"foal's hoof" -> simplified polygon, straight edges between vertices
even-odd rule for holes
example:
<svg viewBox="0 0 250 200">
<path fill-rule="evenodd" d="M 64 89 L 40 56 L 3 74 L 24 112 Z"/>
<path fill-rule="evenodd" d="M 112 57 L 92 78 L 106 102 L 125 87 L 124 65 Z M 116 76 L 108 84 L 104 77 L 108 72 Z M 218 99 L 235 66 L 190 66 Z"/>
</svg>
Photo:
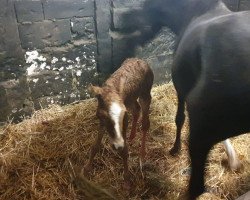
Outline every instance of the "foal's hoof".
<svg viewBox="0 0 250 200">
<path fill-rule="evenodd" d="M 128 192 L 131 190 L 132 186 L 131 187 L 131 182 L 129 181 L 125 181 L 123 185 L 123 189 Z"/>
<path fill-rule="evenodd" d="M 83 172 L 84 176 L 88 176 L 90 173 L 92 167 L 88 165 L 86 167 L 85 165 Z"/>
</svg>

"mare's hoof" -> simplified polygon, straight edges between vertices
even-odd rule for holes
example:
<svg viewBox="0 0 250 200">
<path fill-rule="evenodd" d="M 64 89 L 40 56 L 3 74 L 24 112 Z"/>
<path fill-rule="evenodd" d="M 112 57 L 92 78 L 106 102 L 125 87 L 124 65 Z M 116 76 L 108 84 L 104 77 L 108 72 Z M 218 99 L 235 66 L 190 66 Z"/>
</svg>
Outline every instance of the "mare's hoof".
<svg viewBox="0 0 250 200">
<path fill-rule="evenodd" d="M 171 156 L 175 156 L 179 154 L 180 150 L 179 148 L 174 147 L 172 148 L 171 148 L 169 152 Z"/>
<path fill-rule="evenodd" d="M 232 163 L 229 163 L 229 166 L 232 171 L 236 172 L 240 171 L 243 167 L 242 163 L 238 160 Z"/>
</svg>

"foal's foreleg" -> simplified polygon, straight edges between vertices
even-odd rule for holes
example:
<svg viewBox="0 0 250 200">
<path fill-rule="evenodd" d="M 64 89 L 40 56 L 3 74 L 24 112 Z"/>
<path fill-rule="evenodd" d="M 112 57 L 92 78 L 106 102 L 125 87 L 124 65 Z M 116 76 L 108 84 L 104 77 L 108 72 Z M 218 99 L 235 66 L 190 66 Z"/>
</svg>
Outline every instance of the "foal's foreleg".
<svg viewBox="0 0 250 200">
<path fill-rule="evenodd" d="M 151 101 L 151 96 L 150 94 L 146 96 L 139 99 L 140 105 L 141 105 L 142 113 L 142 134 L 141 151 L 141 158 L 144 159 L 146 154 L 146 144 L 145 146 L 146 140 L 146 136 L 150 127 L 149 112 L 150 105 Z"/>
<path fill-rule="evenodd" d="M 128 158 L 129 154 L 128 153 L 128 149 L 126 139 L 126 135 L 128 124 L 128 117 L 126 113 L 123 120 L 123 133 L 124 143 L 124 147 L 122 149 L 118 149 L 118 151 L 123 160 L 124 173 L 123 178 L 124 176 L 124 189 L 129 190 L 130 190 L 131 186 L 130 177 L 130 175 L 128 167 Z"/>
<path fill-rule="evenodd" d="M 103 130 L 101 126 L 100 129 L 98 133 L 98 135 L 95 142 L 93 146 L 91 147 L 89 160 L 87 164 L 84 168 L 84 173 L 86 174 L 90 172 L 92 168 L 93 164 L 93 161 L 96 154 L 99 150 L 103 136 Z"/>
</svg>

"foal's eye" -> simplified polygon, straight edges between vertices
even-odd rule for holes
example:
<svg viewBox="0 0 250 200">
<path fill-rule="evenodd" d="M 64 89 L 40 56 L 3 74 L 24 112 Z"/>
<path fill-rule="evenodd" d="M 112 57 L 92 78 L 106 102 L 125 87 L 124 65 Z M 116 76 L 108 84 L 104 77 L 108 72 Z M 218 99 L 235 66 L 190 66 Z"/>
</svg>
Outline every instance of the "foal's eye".
<svg viewBox="0 0 250 200">
<path fill-rule="evenodd" d="M 104 111 L 97 111 L 96 115 L 99 120 L 104 123 L 106 123 L 109 119 L 108 114 Z"/>
</svg>

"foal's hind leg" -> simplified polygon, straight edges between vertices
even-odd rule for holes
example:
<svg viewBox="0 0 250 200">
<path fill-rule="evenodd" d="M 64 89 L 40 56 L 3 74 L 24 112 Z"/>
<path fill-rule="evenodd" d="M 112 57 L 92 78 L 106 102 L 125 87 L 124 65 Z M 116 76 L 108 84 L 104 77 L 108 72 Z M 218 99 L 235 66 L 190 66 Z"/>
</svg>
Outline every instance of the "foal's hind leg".
<svg viewBox="0 0 250 200">
<path fill-rule="evenodd" d="M 175 155 L 176 154 L 180 151 L 181 147 L 181 143 L 180 139 L 181 135 L 181 130 L 185 120 L 185 116 L 184 111 L 185 107 L 184 104 L 184 100 L 182 98 L 178 97 L 178 105 L 176 117 L 175 121 L 177 129 L 176 133 L 176 137 L 174 145 L 171 149 L 170 152 L 171 155 Z"/>
<path fill-rule="evenodd" d="M 129 139 L 129 141 L 132 141 L 135 137 L 137 129 L 137 124 L 140 113 L 140 106 L 138 102 L 137 103 L 137 99 L 130 107 L 132 108 L 130 108 L 132 111 L 132 116 L 133 118 L 131 131 Z"/>
<path fill-rule="evenodd" d="M 149 110 L 151 101 L 151 97 L 150 93 L 146 95 L 139 98 L 140 106 L 141 104 L 142 114 L 142 135 L 141 152 L 141 158 L 144 159 L 146 153 L 145 146 L 146 136 L 150 126 L 149 114 Z"/>
<path fill-rule="evenodd" d="M 123 133 L 124 143 L 124 147 L 122 149 L 118 149 L 118 153 L 119 153 L 123 160 L 124 173 L 123 178 L 124 176 L 124 189 L 129 190 L 130 190 L 131 186 L 130 176 L 129 172 L 128 163 L 128 149 L 126 139 L 126 133 L 128 125 L 128 118 L 127 114 L 125 114 L 123 124 Z"/>
</svg>

